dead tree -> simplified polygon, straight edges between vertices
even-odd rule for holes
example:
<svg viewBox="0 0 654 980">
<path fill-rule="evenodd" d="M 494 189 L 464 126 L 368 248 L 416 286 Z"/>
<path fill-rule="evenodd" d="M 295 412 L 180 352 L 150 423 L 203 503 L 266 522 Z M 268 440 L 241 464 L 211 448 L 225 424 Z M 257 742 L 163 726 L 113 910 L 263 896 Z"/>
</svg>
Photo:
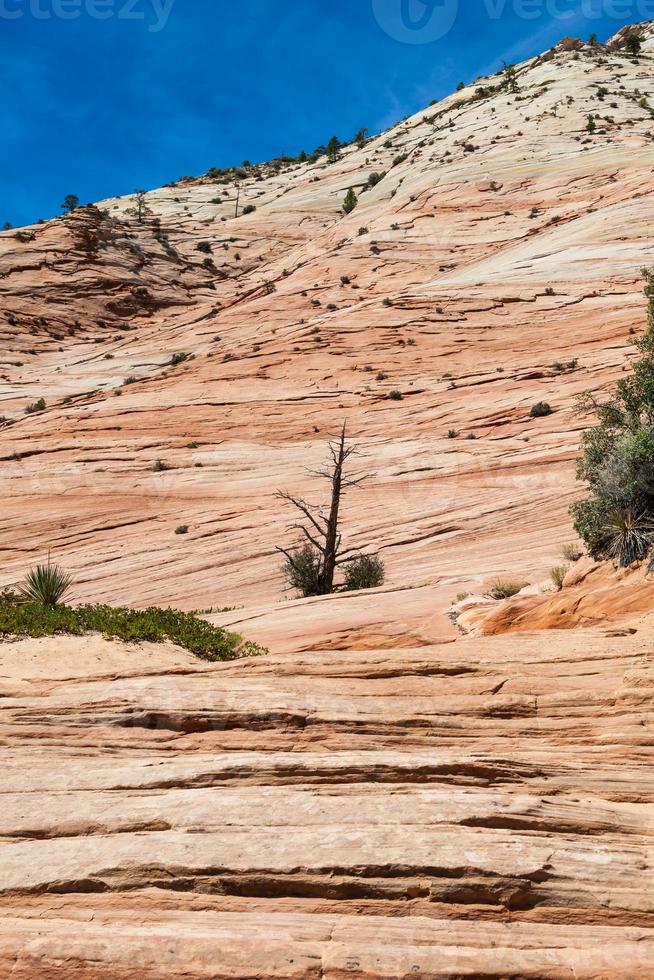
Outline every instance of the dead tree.
<svg viewBox="0 0 654 980">
<path fill-rule="evenodd" d="M 346 427 L 344 423 L 339 439 L 329 444 L 331 460 L 324 468 L 313 473 L 329 482 L 331 489 L 331 498 L 329 514 L 325 515 L 323 506 L 314 506 L 302 498 L 280 491 L 276 496 L 292 504 L 303 516 L 307 524 L 300 521 L 289 526 L 301 533 L 306 541 L 305 548 L 292 551 L 282 548 L 276 549 L 287 558 L 287 569 L 295 574 L 297 582 L 306 574 L 307 562 L 311 570 L 311 589 L 305 594 L 322 595 L 331 594 L 334 590 L 334 579 L 337 568 L 345 562 L 352 560 L 351 556 L 359 549 L 342 547 L 342 537 L 339 527 L 339 514 L 342 495 L 347 489 L 358 486 L 368 478 L 370 474 L 349 477 L 346 473 L 346 464 L 354 455 L 361 455 L 356 446 L 346 444 Z"/>
</svg>

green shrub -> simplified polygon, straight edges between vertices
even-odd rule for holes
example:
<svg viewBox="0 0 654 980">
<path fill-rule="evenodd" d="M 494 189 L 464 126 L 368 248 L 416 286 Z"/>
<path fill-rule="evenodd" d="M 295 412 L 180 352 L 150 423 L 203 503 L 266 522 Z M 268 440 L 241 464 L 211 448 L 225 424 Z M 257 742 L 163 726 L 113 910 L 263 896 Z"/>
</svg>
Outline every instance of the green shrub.
<svg viewBox="0 0 654 980">
<path fill-rule="evenodd" d="M 546 402 L 541 401 L 535 404 L 530 411 L 530 418 L 536 418 L 545 417 L 551 415 L 553 411 L 550 405 Z"/>
<path fill-rule="evenodd" d="M 321 595 L 320 586 L 321 558 L 317 550 L 308 543 L 290 553 L 286 559 L 283 568 L 288 585 L 304 597 Z M 343 583 L 336 591 L 355 591 L 379 587 L 384 583 L 385 569 L 383 561 L 379 557 L 368 555 L 359 555 L 343 563 L 344 578 Z"/>
<path fill-rule="evenodd" d="M 387 175 L 384 173 L 373 172 L 369 176 L 367 182 L 367 187 L 372 188 L 378 184 Z"/>
<path fill-rule="evenodd" d="M 252 204 L 251 204 L 244 206 L 242 213 L 244 215 L 248 215 L 254 213 L 256 210 L 256 206 Z"/>
<path fill-rule="evenodd" d="M 627 37 L 625 43 L 625 48 L 629 54 L 635 57 L 640 53 L 642 45 L 642 39 L 637 33 L 630 33 Z"/>
<path fill-rule="evenodd" d="M 321 559 L 318 551 L 309 544 L 292 551 L 285 561 L 283 569 L 289 586 L 299 592 L 301 596 L 308 597 L 320 594 L 320 583 Z"/>
<path fill-rule="evenodd" d="M 173 355 L 170 361 L 171 366 L 176 366 L 183 363 L 189 359 L 189 354 L 181 352 Z"/>
<path fill-rule="evenodd" d="M 342 144 L 337 136 L 333 136 L 327 145 L 326 150 L 326 154 L 330 162 L 336 162 L 339 158 L 340 154 L 339 152 Z"/>
<path fill-rule="evenodd" d="M 61 209 L 66 211 L 70 213 L 76 209 L 79 205 L 79 197 L 74 194 L 67 194 L 61 206 L 60 205 Z"/>
<path fill-rule="evenodd" d="M 349 188 L 345 197 L 342 207 L 344 214 L 350 214 L 355 209 L 358 203 L 358 199 L 356 194 L 352 188 Z"/>
<path fill-rule="evenodd" d="M 586 483 L 590 496 L 574 505 L 572 509 L 576 531 L 585 543 L 593 557 L 612 559 L 625 566 L 642 559 L 651 553 L 654 540 L 654 269 L 645 269 L 643 273 L 645 277 L 645 292 L 648 302 L 648 327 L 643 337 L 635 342 L 642 355 L 633 365 L 631 373 L 619 382 L 612 396 L 601 404 L 588 394 L 581 405 L 596 416 L 598 424 L 584 433 L 582 440 L 582 455 L 578 463 L 578 478 Z"/>
<path fill-rule="evenodd" d="M 344 591 L 355 591 L 376 588 L 383 585 L 385 577 L 385 568 L 384 563 L 379 557 L 370 555 L 360 555 L 345 563 L 344 567 L 345 571 Z"/>
<path fill-rule="evenodd" d="M 576 358 L 567 362 L 555 361 L 552 366 L 552 369 L 558 373 L 563 373 L 567 371 L 572 371 L 577 369 L 579 362 Z"/>
<path fill-rule="evenodd" d="M 60 634 L 83 635 L 92 631 L 128 642 L 162 642 L 168 640 L 207 660 L 214 661 L 232 660 L 240 657 L 260 655 L 268 651 L 255 644 L 243 641 L 240 635 L 228 632 L 188 613 L 154 607 L 143 610 L 134 610 L 103 605 L 63 606 L 48 606 L 34 602 L 21 602 L 19 598 L 11 593 L 0 593 L 0 635 L 40 637 Z"/>
<path fill-rule="evenodd" d="M 46 403 L 44 398 L 39 398 L 37 401 L 27 406 L 25 410 L 26 414 L 32 414 L 44 411 L 46 407 Z"/>
</svg>

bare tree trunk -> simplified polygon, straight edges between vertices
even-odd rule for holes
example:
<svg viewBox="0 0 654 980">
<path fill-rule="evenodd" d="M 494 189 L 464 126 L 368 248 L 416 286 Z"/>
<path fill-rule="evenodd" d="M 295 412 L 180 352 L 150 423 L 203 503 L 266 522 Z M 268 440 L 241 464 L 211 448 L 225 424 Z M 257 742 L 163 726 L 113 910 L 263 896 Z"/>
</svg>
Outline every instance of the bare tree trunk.
<svg viewBox="0 0 654 980">
<path fill-rule="evenodd" d="M 343 467 L 345 459 L 345 424 L 341 433 L 336 454 L 332 449 L 334 460 L 334 467 L 331 477 L 331 505 L 325 533 L 325 548 L 323 558 L 323 567 L 321 579 L 321 594 L 330 594 L 333 590 L 334 578 L 340 542 L 340 536 L 338 532 L 338 521 L 342 489 Z"/>
<path fill-rule="evenodd" d="M 300 531 L 319 559 L 319 565 L 314 586 L 316 595 L 330 595 L 334 590 L 334 578 L 338 566 L 348 559 L 354 549 L 342 549 L 342 536 L 339 530 L 339 513 L 342 494 L 347 488 L 357 486 L 367 479 L 368 475 L 351 478 L 345 476 L 345 467 L 350 456 L 358 453 L 356 447 L 346 445 L 346 427 L 345 422 L 337 442 L 329 444 L 332 465 L 324 469 L 317 471 L 316 475 L 329 481 L 331 488 L 330 508 L 328 517 L 323 516 L 323 507 L 318 508 L 297 497 L 281 491 L 276 495 L 291 503 L 309 523 L 309 528 L 302 523 L 292 524 L 291 528 Z M 297 568 L 297 553 L 282 548 L 278 548 L 292 567 Z"/>
</svg>

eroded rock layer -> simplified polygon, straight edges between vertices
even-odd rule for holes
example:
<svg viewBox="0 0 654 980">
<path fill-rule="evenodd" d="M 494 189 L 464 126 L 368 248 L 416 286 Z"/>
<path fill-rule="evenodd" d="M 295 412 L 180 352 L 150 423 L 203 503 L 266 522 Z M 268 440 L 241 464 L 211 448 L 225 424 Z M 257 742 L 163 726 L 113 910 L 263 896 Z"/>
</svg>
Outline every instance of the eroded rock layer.
<svg viewBox="0 0 654 980">
<path fill-rule="evenodd" d="M 75 640 L 62 640 L 52 654 L 54 681 L 40 676 L 7 683 L 0 713 L 5 762 L 0 797 L 0 975 L 16 977 L 332 977 L 403 976 L 654 977 L 654 877 L 652 871 L 652 706 L 654 685 L 649 624 L 645 621 L 617 636 L 585 631 L 456 640 L 416 650 L 307 652 L 223 665 L 191 664 L 169 652 L 170 666 L 148 661 L 139 673 L 137 652 L 114 674 L 61 677 L 55 662 Z"/>
</svg>

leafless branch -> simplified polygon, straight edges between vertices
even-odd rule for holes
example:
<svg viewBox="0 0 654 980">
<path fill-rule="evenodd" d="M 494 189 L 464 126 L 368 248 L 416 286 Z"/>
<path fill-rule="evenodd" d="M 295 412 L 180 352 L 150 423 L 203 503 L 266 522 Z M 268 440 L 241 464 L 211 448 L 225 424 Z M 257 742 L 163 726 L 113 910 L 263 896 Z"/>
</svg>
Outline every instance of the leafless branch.
<svg viewBox="0 0 654 980">
<path fill-rule="evenodd" d="M 285 492 L 279 492 L 275 495 L 281 499 L 285 500 L 289 502 L 304 514 L 306 518 L 310 521 L 318 533 L 322 535 L 325 533 L 324 528 L 318 523 L 318 519 L 322 521 L 326 524 L 327 520 L 319 513 L 317 519 L 312 512 L 319 509 L 314 506 L 309 504 L 301 498 L 292 495 Z"/>
<path fill-rule="evenodd" d="M 323 554 L 325 553 L 325 549 L 324 545 L 320 544 L 310 533 L 302 524 L 294 524 L 290 527 L 295 530 L 298 530 L 303 533 L 310 543 L 319 551 Z"/>
<path fill-rule="evenodd" d="M 281 547 L 277 546 L 275 550 L 282 554 L 287 558 L 289 562 L 294 563 L 294 557 L 293 553 Z"/>
</svg>

